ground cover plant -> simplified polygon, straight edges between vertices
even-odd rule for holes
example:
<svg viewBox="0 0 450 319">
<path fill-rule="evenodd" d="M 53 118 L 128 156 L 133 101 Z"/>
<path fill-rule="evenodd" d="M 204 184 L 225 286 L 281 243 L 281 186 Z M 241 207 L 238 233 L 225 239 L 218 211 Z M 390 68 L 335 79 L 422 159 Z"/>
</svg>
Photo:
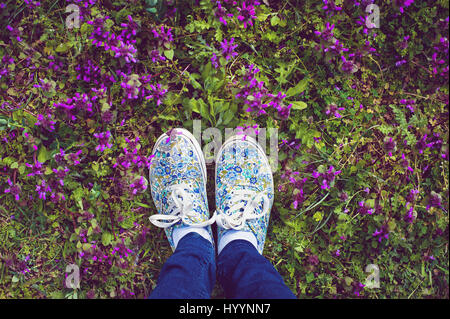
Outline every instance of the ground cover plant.
<svg viewBox="0 0 450 319">
<path fill-rule="evenodd" d="M 163 263 L 172 254 L 163 231 L 151 225 L 147 216 L 156 212 L 147 188 L 152 145 L 161 133 L 180 126 L 192 130 L 196 119 L 201 121 L 202 128 L 234 128 L 243 135 L 278 129 L 278 157 L 275 181 L 277 191 L 264 253 L 299 298 L 449 298 L 448 226 L 449 92 L 448 1 L 378 0 L 291 0 L 287 1 L 241 0 L 145 0 L 122 1 L 105 0 L 0 1 L 0 298 L 143 298 L 151 294 Z M 67 288 L 68 264 L 80 267 L 80 286 L 76 289 Z M 214 164 L 209 164 L 209 185 L 214 186 Z M 224 297 L 219 286 L 215 288 L 214 297 Z M 210 207 L 214 208 L 214 194 L 210 194 Z"/>
</svg>

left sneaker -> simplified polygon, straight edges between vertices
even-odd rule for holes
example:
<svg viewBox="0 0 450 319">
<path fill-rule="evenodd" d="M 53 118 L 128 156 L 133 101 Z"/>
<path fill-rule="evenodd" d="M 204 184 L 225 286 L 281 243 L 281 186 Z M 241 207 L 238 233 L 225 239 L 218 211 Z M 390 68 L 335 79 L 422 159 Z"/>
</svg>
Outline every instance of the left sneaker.
<svg viewBox="0 0 450 319">
<path fill-rule="evenodd" d="M 150 166 L 149 175 L 151 194 L 158 214 L 150 216 L 150 221 L 156 226 L 164 228 L 170 245 L 174 252 L 177 242 L 181 237 L 174 234 L 187 233 L 193 230 L 213 243 L 211 226 L 214 222 L 214 218 L 209 219 L 209 214 L 206 190 L 206 166 L 203 153 L 200 146 L 194 136 L 188 131 L 181 128 L 171 130 L 169 134 L 164 133 L 156 142 L 152 153 L 154 157 Z"/>
</svg>

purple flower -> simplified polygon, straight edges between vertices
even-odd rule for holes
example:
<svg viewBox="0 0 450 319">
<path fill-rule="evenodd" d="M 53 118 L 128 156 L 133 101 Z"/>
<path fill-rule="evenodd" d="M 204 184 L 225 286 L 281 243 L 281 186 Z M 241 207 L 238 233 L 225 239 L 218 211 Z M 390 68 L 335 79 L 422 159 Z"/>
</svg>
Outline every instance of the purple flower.
<svg viewBox="0 0 450 319">
<path fill-rule="evenodd" d="M 130 100 L 134 99 L 138 99 L 140 90 L 141 89 L 134 84 L 136 83 L 128 84 L 131 82 L 121 82 L 121 86 L 124 90 L 124 91 L 126 98 Z"/>
<path fill-rule="evenodd" d="M 36 88 L 40 88 L 45 92 L 49 92 L 52 88 L 52 86 L 50 82 L 46 82 L 45 80 L 41 79 L 39 80 L 40 84 L 35 84 L 34 87 Z"/>
<path fill-rule="evenodd" d="M 269 105 L 273 106 L 276 110 L 277 109 L 281 106 L 283 99 L 287 96 L 281 92 L 278 92 L 278 93 L 276 96 L 272 94 L 268 94 L 269 97 L 272 97 L 272 99 L 269 103 Z"/>
<path fill-rule="evenodd" d="M 77 80 L 82 80 L 85 82 L 89 83 L 93 82 L 96 85 L 104 84 L 99 82 L 108 81 L 114 83 L 115 79 L 111 76 L 106 73 L 104 74 L 101 73 L 101 68 L 93 63 L 91 59 L 87 59 L 75 67 L 75 69 L 77 72 Z"/>
<path fill-rule="evenodd" d="M 286 120 L 288 119 L 290 115 L 290 111 L 292 106 L 292 104 L 287 105 L 289 106 L 280 106 L 277 108 L 278 114 L 277 112 L 278 117 L 282 120 Z"/>
<path fill-rule="evenodd" d="M 400 49 L 404 50 L 405 49 L 408 47 L 408 41 L 410 38 L 409 34 L 408 36 L 406 36 L 404 37 L 402 42 L 399 45 Z"/>
<path fill-rule="evenodd" d="M 227 25 L 227 21 L 226 21 L 225 17 L 233 17 L 233 14 L 227 13 L 226 10 L 221 5 L 220 1 L 217 1 L 216 4 L 217 4 L 217 8 L 215 12 L 214 11 L 214 16 L 220 20 L 224 25 Z"/>
<path fill-rule="evenodd" d="M 381 230 L 376 229 L 374 233 L 372 235 L 373 237 L 377 237 L 379 243 L 380 241 L 381 243 L 382 239 L 388 239 L 389 237 L 389 232 L 386 226 L 384 225 L 379 229 Z"/>
<path fill-rule="evenodd" d="M 428 204 L 426 208 L 428 210 L 432 207 L 442 208 L 442 199 L 440 195 L 441 194 L 435 193 L 437 192 L 432 191 L 429 197 Z"/>
<path fill-rule="evenodd" d="M 404 9 L 405 7 L 409 7 L 413 2 L 414 4 L 414 0 L 397 0 L 395 1 L 397 5 L 398 6 L 401 13 L 404 13 Z"/>
<path fill-rule="evenodd" d="M 66 102 L 58 103 L 54 104 L 55 108 L 59 109 L 66 113 L 69 119 L 75 122 L 78 117 L 74 116 L 83 111 L 90 113 L 94 111 L 92 110 L 93 105 L 89 98 L 85 93 L 81 94 L 77 92 L 74 97 L 66 100 Z"/>
<path fill-rule="evenodd" d="M 329 0 L 323 0 L 324 5 L 322 8 L 322 10 L 326 11 L 326 13 L 330 13 L 332 16 L 334 13 L 334 11 L 341 11 L 342 9 L 342 7 L 336 6 L 334 2 L 335 1 Z"/>
<path fill-rule="evenodd" d="M 372 215 L 374 211 L 363 201 L 359 201 L 358 204 L 360 208 L 358 210 L 359 213 L 364 216 L 365 215 Z"/>
<path fill-rule="evenodd" d="M 298 150 L 300 147 L 301 146 L 300 139 L 294 139 L 290 141 L 286 140 L 282 140 L 280 147 L 281 146 L 286 146 L 293 149 Z"/>
<path fill-rule="evenodd" d="M 64 66 L 63 62 L 59 61 L 57 61 L 53 55 L 49 55 L 51 56 L 48 56 L 49 62 L 48 68 L 53 69 L 51 70 L 57 71 L 63 68 Z"/>
<path fill-rule="evenodd" d="M 103 30 L 104 22 L 110 18 L 107 16 L 103 18 L 97 18 L 91 21 L 87 21 L 86 23 L 92 25 L 94 29 L 89 38 L 92 40 L 92 44 L 98 48 L 103 46 L 105 51 L 111 50 L 115 50 L 119 44 L 120 39 L 121 41 L 121 36 L 117 36 L 112 32 Z"/>
<path fill-rule="evenodd" d="M 64 186 L 64 179 L 67 175 L 67 174 L 70 170 L 66 167 L 64 168 L 56 169 L 52 169 L 56 176 L 59 180 L 58 181 L 61 186 Z"/>
<path fill-rule="evenodd" d="M 350 50 L 348 49 L 343 47 L 343 44 L 337 39 L 333 38 L 332 40 L 332 44 L 327 47 L 324 47 L 323 52 L 329 52 L 335 55 L 339 55 L 343 52 L 347 52 Z M 350 54 L 349 56 L 351 56 Z"/>
<path fill-rule="evenodd" d="M 135 56 L 137 54 L 137 50 L 132 44 L 128 44 L 121 41 L 120 40 L 119 45 L 119 46 L 112 49 L 116 54 L 115 55 L 116 58 L 123 57 L 126 62 L 128 63 L 132 62 L 135 63 L 137 62 Z"/>
<path fill-rule="evenodd" d="M 324 173 L 319 173 L 318 171 L 314 170 L 312 174 L 312 176 L 320 186 L 322 190 L 327 190 L 331 188 L 332 187 L 334 183 L 335 177 L 336 176 L 342 172 L 340 170 L 336 171 L 334 167 L 330 166 L 328 170 Z"/>
<path fill-rule="evenodd" d="M 20 30 L 9 25 L 7 25 L 6 29 L 10 32 L 10 36 L 14 38 L 19 42 L 23 41 L 22 40 L 20 37 L 21 33 Z"/>
<path fill-rule="evenodd" d="M 414 208 L 411 204 L 411 206 L 408 211 L 407 214 L 406 216 L 405 214 L 404 220 L 408 223 L 414 223 L 412 222 L 416 219 L 415 218 L 413 214 L 413 210 Z"/>
<path fill-rule="evenodd" d="M 398 67 L 406 63 L 407 63 L 407 61 L 403 59 L 402 60 L 396 61 L 395 66 Z"/>
<path fill-rule="evenodd" d="M 43 179 L 42 179 L 40 184 L 37 184 L 36 187 L 35 191 L 38 192 L 40 200 L 41 199 L 46 200 L 47 193 L 50 193 L 52 190 L 49 185 L 47 185 L 46 181 Z"/>
<path fill-rule="evenodd" d="M 161 100 L 167 92 L 169 90 L 163 89 L 161 89 L 161 85 L 159 83 L 155 85 L 157 86 L 155 87 L 154 85 L 150 85 L 151 90 L 150 92 L 151 94 L 145 97 L 148 101 L 148 99 L 152 99 L 155 100 L 158 107 L 161 103 Z"/>
<path fill-rule="evenodd" d="M 238 55 L 238 53 L 234 52 L 234 49 L 239 45 L 233 45 L 234 41 L 234 38 L 231 38 L 228 42 L 225 38 L 224 41 L 220 43 L 222 50 L 222 55 L 226 58 L 224 59 L 228 60 L 232 57 L 234 57 Z"/>
<path fill-rule="evenodd" d="M 419 193 L 419 191 L 414 189 L 412 189 L 408 195 L 407 194 L 406 200 L 411 203 L 416 201 L 417 197 L 417 196 Z"/>
<path fill-rule="evenodd" d="M 98 139 L 98 144 L 95 149 L 97 151 L 101 151 L 102 153 L 105 149 L 109 149 L 112 148 L 112 144 L 110 143 L 111 135 L 110 131 L 105 131 L 107 132 L 95 133 L 94 132 L 94 137 Z"/>
<path fill-rule="evenodd" d="M 80 160 L 79 156 L 82 154 L 82 150 L 76 151 L 78 152 L 68 154 L 67 157 L 68 161 L 72 162 L 74 166 L 80 164 Z"/>
<path fill-rule="evenodd" d="M 357 71 L 357 67 L 356 66 L 353 62 L 348 60 L 343 56 L 341 56 L 342 64 L 342 70 L 346 73 L 354 73 Z"/>
<path fill-rule="evenodd" d="M 137 32 L 138 28 L 139 30 L 139 25 L 135 22 L 133 20 L 131 16 L 129 14 L 128 19 L 128 23 L 122 23 L 121 26 L 126 29 L 122 31 L 121 36 L 125 38 L 125 39 L 129 39 L 133 36 L 136 36 Z"/>
<path fill-rule="evenodd" d="M 38 7 L 42 4 L 38 1 L 32 0 L 25 0 L 23 1 L 27 4 L 29 9 L 33 9 Z"/>
<path fill-rule="evenodd" d="M 319 36 L 323 41 L 327 42 L 334 38 L 333 30 L 335 26 L 333 23 L 331 26 L 329 22 L 327 22 L 323 31 L 315 31 L 314 33 Z"/>
<path fill-rule="evenodd" d="M 25 163 L 26 166 L 30 168 L 31 168 L 32 172 L 28 174 L 26 175 L 30 177 L 31 176 L 41 175 L 43 174 L 42 169 L 43 168 L 42 163 L 41 163 L 38 161 L 36 161 L 34 165 L 28 164 L 30 163 Z"/>
<path fill-rule="evenodd" d="M 9 72 L 9 70 L 7 66 L 9 64 L 6 64 L 2 59 L 2 64 L 6 66 L 4 68 L 0 68 L 0 79 L 4 76 L 8 76 Z M 3 105 L 8 102 L 4 102 L 3 104 L 2 102 L 2 107 L 3 109 Z"/>
<path fill-rule="evenodd" d="M 246 101 L 246 103 L 250 106 L 245 110 L 248 112 L 257 112 L 258 116 L 259 115 L 267 114 L 265 110 L 268 106 L 268 104 L 264 103 L 263 99 L 266 98 L 264 94 L 260 92 L 257 92 L 253 94 L 253 100 L 251 101 Z"/>
<path fill-rule="evenodd" d="M 412 173 L 414 172 L 414 171 L 409 164 L 408 160 L 406 159 L 405 154 L 402 153 L 401 158 L 402 158 L 401 163 L 402 166 Z"/>
<path fill-rule="evenodd" d="M 162 27 L 161 25 L 159 33 L 156 29 L 151 30 L 154 36 L 154 38 L 158 40 L 158 45 L 160 46 L 164 46 L 167 48 L 171 47 L 170 46 L 170 43 L 173 42 L 173 37 L 171 32 L 172 28 L 170 28 L 167 30 L 166 31 L 163 25 Z"/>
<path fill-rule="evenodd" d="M 47 114 L 47 116 L 41 115 L 43 114 L 38 114 L 37 117 L 37 121 L 35 124 L 36 126 L 40 126 L 49 131 L 49 132 L 53 132 L 55 130 L 55 126 L 56 122 L 52 120 L 52 116 L 51 114 Z"/>
<path fill-rule="evenodd" d="M 8 178 L 7 182 L 10 187 L 5 189 L 4 192 L 5 193 L 9 193 L 14 196 L 15 200 L 18 201 L 19 201 L 20 198 L 21 188 L 19 185 L 15 184 Z"/>
<path fill-rule="evenodd" d="M 293 208 L 295 209 L 299 208 L 297 207 L 302 204 L 305 199 L 304 195 L 303 190 L 304 189 L 300 188 L 297 193 L 293 196 Z"/>
<path fill-rule="evenodd" d="M 422 154 L 425 149 L 428 148 L 432 147 L 434 145 L 431 143 L 427 143 L 426 138 L 427 140 L 427 134 L 423 134 L 425 135 L 416 143 L 416 147 L 419 151 L 420 154 Z"/>
<path fill-rule="evenodd" d="M 364 290 L 365 285 L 361 283 L 359 283 L 354 285 L 353 294 L 359 297 L 360 297 L 360 292 Z"/>
<path fill-rule="evenodd" d="M 252 19 L 256 19 L 255 10 L 253 5 L 247 5 L 245 1 L 242 3 L 242 7 L 237 7 L 238 12 L 239 10 L 239 14 L 237 17 L 239 21 L 243 22 L 244 26 L 244 28 L 247 28 L 247 24 L 248 25 L 254 26 L 253 25 Z"/>
<path fill-rule="evenodd" d="M 161 56 L 158 50 L 152 50 L 150 54 L 150 57 L 153 63 L 155 63 L 159 60 L 160 61 L 165 61 L 166 59 L 165 57 Z"/>
<path fill-rule="evenodd" d="M 384 148 L 388 153 L 389 157 L 390 156 L 394 155 L 391 153 L 394 152 L 396 149 L 396 142 L 391 138 L 393 137 L 386 137 L 384 140 Z"/>
<path fill-rule="evenodd" d="M 346 109 L 342 107 L 337 107 L 337 105 L 333 103 L 331 105 L 330 103 L 326 109 L 325 114 L 329 115 L 333 115 L 337 118 L 341 118 L 343 116 L 337 111 L 342 111 Z"/>
<path fill-rule="evenodd" d="M 215 69 L 216 67 L 216 69 L 220 67 L 219 66 L 217 59 L 217 55 L 214 53 L 213 53 L 211 58 L 211 62 Z"/>
<path fill-rule="evenodd" d="M 129 185 L 132 195 L 136 195 L 139 191 L 139 193 L 144 192 L 147 188 L 147 180 L 142 176 Z"/>
<path fill-rule="evenodd" d="M 400 102 L 400 104 L 402 104 L 406 106 L 413 114 L 415 110 L 413 106 L 416 102 L 416 101 L 412 99 L 408 100 L 404 99 L 401 99 Z"/>
</svg>

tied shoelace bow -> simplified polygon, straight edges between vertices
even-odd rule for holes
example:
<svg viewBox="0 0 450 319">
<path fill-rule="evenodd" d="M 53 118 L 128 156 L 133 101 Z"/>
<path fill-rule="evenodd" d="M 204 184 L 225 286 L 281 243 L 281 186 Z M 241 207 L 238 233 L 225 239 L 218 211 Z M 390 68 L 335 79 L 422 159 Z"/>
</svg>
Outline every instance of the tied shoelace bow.
<svg viewBox="0 0 450 319">
<path fill-rule="evenodd" d="M 193 210 L 193 202 L 194 194 L 192 185 L 181 183 L 169 187 L 169 191 L 171 192 L 169 199 L 170 203 L 166 210 L 170 212 L 169 214 L 157 214 L 150 216 L 150 220 L 156 227 L 167 228 L 177 223 L 181 220 L 184 224 L 194 227 L 204 227 L 213 224 L 215 220 L 215 215 L 209 220 L 202 222 L 193 222 L 199 213 Z"/>
<path fill-rule="evenodd" d="M 270 208 L 270 202 L 266 193 L 264 192 L 257 193 L 251 190 L 241 189 L 237 190 L 230 191 L 231 198 L 226 202 L 225 206 L 229 206 L 229 211 L 233 214 L 228 215 L 221 211 L 216 211 L 214 214 L 218 225 L 226 229 L 242 230 L 245 227 L 247 220 L 257 219 L 266 215 Z M 262 209 L 258 214 L 257 212 L 261 203 L 263 201 Z"/>
<path fill-rule="evenodd" d="M 244 189 L 231 191 L 230 195 L 232 196 L 227 203 L 229 210 L 234 214 L 227 215 L 223 212 L 216 210 L 213 215 L 209 220 L 202 222 L 191 222 L 199 214 L 193 210 L 193 192 L 188 192 L 185 190 L 192 190 L 192 186 L 183 183 L 170 186 L 171 193 L 170 197 L 172 200 L 167 209 L 171 213 L 167 214 L 157 214 L 150 216 L 150 220 L 156 227 L 167 228 L 177 223 L 181 220 L 184 224 L 194 227 L 204 227 L 213 224 L 215 221 L 220 226 L 226 229 L 242 230 L 245 226 L 247 220 L 257 219 L 267 214 L 270 206 L 270 202 L 266 193 L 256 193 L 253 191 Z M 263 203 L 261 212 L 256 213 L 262 199 Z"/>
</svg>

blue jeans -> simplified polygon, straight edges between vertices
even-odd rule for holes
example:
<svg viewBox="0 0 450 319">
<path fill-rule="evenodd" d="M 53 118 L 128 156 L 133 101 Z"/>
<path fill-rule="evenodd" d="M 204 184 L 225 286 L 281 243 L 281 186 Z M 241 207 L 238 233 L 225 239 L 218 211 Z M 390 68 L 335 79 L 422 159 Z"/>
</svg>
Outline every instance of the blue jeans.
<svg viewBox="0 0 450 319">
<path fill-rule="evenodd" d="M 295 299 L 296 297 L 284 283 L 282 278 L 269 261 L 259 253 L 251 243 L 245 240 L 234 240 L 225 246 L 217 258 L 217 277 L 225 292 L 226 298 L 259 299 Z M 157 286 L 151 294 L 149 299 L 201 299 L 210 298 L 216 279 L 216 268 L 215 253 L 212 243 L 195 233 L 189 233 L 180 240 L 174 253 L 165 263 L 159 276 Z"/>
</svg>

